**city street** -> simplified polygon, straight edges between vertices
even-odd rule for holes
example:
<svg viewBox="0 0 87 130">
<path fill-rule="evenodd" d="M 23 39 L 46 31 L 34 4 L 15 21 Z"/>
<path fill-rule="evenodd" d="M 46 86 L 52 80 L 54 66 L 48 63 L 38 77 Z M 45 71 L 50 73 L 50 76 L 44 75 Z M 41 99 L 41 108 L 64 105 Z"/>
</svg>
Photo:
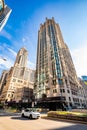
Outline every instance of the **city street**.
<svg viewBox="0 0 87 130">
<path fill-rule="evenodd" d="M 87 125 L 77 124 L 73 123 L 69 123 L 65 122 L 57 121 L 42 119 L 41 118 L 39 119 L 33 119 L 31 120 L 27 118 L 22 118 L 19 113 L 18 115 L 8 116 L 0 116 L 0 130 L 78 130 L 76 129 L 81 130 L 87 130 Z"/>
</svg>

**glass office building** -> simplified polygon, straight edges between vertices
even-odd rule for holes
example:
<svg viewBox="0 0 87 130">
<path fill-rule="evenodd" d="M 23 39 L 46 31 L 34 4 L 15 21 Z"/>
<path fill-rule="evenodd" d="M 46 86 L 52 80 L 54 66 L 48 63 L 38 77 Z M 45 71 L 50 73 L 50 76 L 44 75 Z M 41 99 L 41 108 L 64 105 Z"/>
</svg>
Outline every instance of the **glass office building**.
<svg viewBox="0 0 87 130">
<path fill-rule="evenodd" d="M 4 9 L 3 10 L 1 4 L 0 6 L 0 11 L 1 9 L 0 13 L 1 11 L 0 16 L 0 32 L 2 30 L 6 23 L 10 15 L 12 10 L 6 5 L 4 5 Z"/>
</svg>

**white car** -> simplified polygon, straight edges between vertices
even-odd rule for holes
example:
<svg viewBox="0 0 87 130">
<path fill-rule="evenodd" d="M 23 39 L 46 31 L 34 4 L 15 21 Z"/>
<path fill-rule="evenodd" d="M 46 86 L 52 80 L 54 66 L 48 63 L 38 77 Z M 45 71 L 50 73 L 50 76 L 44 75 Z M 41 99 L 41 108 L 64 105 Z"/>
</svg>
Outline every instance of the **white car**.
<svg viewBox="0 0 87 130">
<path fill-rule="evenodd" d="M 26 108 L 25 110 L 22 110 L 21 116 L 23 117 L 27 117 L 31 119 L 33 118 L 38 119 L 40 117 L 40 113 L 38 112 L 34 109 L 30 108 Z"/>
</svg>

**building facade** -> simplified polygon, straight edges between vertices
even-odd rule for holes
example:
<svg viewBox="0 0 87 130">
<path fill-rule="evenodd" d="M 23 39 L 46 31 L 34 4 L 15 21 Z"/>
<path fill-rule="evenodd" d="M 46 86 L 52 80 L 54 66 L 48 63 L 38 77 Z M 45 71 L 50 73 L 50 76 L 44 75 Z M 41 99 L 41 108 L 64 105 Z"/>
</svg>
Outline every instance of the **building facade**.
<svg viewBox="0 0 87 130">
<path fill-rule="evenodd" d="M 5 69 L 2 73 L 0 80 L 0 96 L 2 92 L 5 85 L 6 85 L 6 81 L 8 73 L 7 69 L 6 71 Z"/>
<path fill-rule="evenodd" d="M 37 55 L 36 74 L 36 79 L 34 87 L 34 92 L 37 103 L 40 104 L 44 105 L 45 104 L 51 109 L 52 106 L 56 108 L 65 107 L 65 106 L 69 107 L 76 106 L 80 105 L 79 100 L 79 95 L 78 91 L 80 84 L 78 80 L 73 62 L 71 56 L 70 52 L 68 48 L 63 39 L 61 31 L 59 26 L 54 20 L 54 18 L 50 19 L 47 19 L 46 17 L 46 22 L 43 24 L 41 24 L 40 29 L 38 32 L 38 38 Z M 44 101 L 43 98 L 43 94 L 44 96 Z"/>
<path fill-rule="evenodd" d="M 24 73 L 25 73 L 24 76 L 25 77 L 21 80 L 20 78 L 20 81 L 18 77 L 18 80 L 15 81 L 16 85 L 17 83 L 17 88 L 14 95 L 14 100 L 17 102 L 21 102 L 19 101 L 26 102 L 31 102 L 33 97 L 33 91 L 35 76 L 35 70 L 30 69 L 26 69 Z M 27 76 L 27 80 L 26 78 Z M 20 83 L 18 83 L 19 81 Z M 18 85 L 20 84 L 20 86 Z"/>
<path fill-rule="evenodd" d="M 5 25 L 10 15 L 12 10 L 4 3 L 4 0 L 0 0 L 0 32 Z"/>
<path fill-rule="evenodd" d="M 28 54 L 27 50 L 25 48 L 21 48 L 18 53 L 16 59 L 16 60 L 13 67 L 12 66 L 9 72 L 6 80 L 7 80 L 6 86 L 4 88 L 1 95 L 1 101 L 4 102 L 8 102 L 13 101 L 18 102 L 22 101 L 20 102 L 24 101 L 22 102 L 29 100 L 29 99 L 31 96 L 30 95 L 32 95 L 33 96 L 32 90 L 33 91 L 34 80 L 35 76 L 34 77 L 35 71 L 28 68 L 27 69 Z M 27 90 L 28 90 L 28 92 L 24 91 Z M 29 95 L 27 94 L 31 94 Z"/>
<path fill-rule="evenodd" d="M 79 94 L 80 100 L 79 98 L 80 102 L 80 106 L 83 107 L 87 108 L 87 79 L 83 78 L 81 78 L 83 79 L 79 78 L 79 81 L 81 85 L 79 88 Z"/>
<path fill-rule="evenodd" d="M 4 9 L 4 0 L 0 0 L 0 15 L 3 13 Z"/>
</svg>

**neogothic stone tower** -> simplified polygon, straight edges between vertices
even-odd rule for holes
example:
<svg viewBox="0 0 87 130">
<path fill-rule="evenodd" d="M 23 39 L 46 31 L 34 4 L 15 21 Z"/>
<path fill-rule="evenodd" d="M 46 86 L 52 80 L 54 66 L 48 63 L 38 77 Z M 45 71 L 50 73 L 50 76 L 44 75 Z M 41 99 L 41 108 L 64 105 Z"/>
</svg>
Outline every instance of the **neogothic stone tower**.
<svg viewBox="0 0 87 130">
<path fill-rule="evenodd" d="M 26 49 L 25 48 L 21 48 L 18 53 L 16 59 L 14 66 L 27 67 L 28 55 L 28 53 Z"/>
<path fill-rule="evenodd" d="M 26 102 L 26 103 L 30 100 L 32 99 L 33 93 L 34 77 L 35 79 L 34 73 L 35 75 L 35 70 L 29 69 L 27 66 L 28 56 L 28 52 L 25 48 L 21 48 L 18 53 L 16 59 L 15 63 L 13 67 L 11 67 L 10 72 L 9 70 L 8 75 L 6 81 L 6 85 L 5 85 L 1 95 L 1 100 L 2 102 L 6 102 L 6 101 L 8 102 L 13 101 L 18 102 L 22 101 L 20 102 Z"/>
</svg>

